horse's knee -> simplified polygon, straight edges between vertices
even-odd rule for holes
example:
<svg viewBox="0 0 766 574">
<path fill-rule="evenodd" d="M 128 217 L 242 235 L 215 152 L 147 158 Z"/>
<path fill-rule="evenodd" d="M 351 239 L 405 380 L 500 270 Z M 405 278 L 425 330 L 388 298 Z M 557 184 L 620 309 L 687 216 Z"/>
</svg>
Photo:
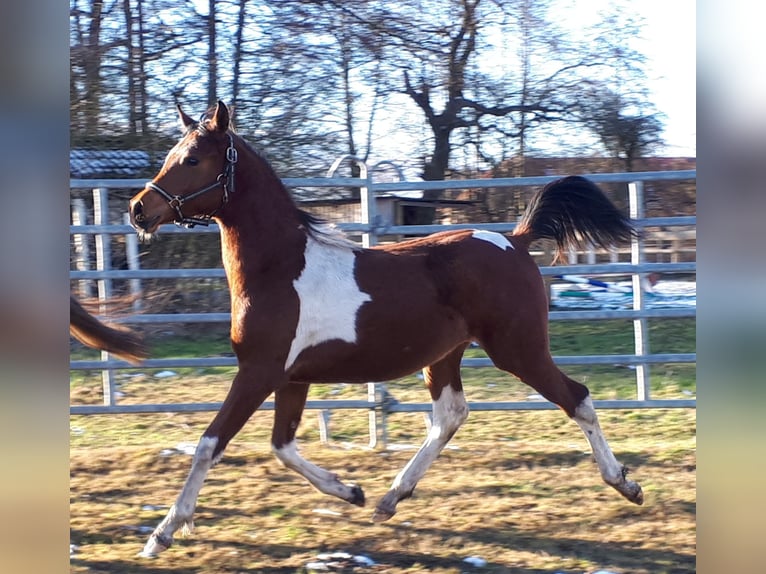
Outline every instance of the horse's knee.
<svg viewBox="0 0 766 574">
<path fill-rule="evenodd" d="M 433 402 L 433 421 L 430 434 L 434 438 L 450 440 L 467 418 L 469 413 L 469 408 L 464 396 L 462 390 L 455 390 L 450 387 L 445 387 L 438 399 Z"/>
</svg>

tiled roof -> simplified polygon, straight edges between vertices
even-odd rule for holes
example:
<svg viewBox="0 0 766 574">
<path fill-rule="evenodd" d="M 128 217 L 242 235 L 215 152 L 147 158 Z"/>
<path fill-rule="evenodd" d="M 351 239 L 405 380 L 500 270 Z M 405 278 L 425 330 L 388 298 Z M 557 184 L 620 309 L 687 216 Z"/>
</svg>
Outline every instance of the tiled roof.
<svg viewBox="0 0 766 574">
<path fill-rule="evenodd" d="M 94 178 L 125 178 L 140 177 L 151 168 L 150 156 L 148 152 L 137 150 L 98 150 L 72 149 L 70 153 L 70 177 L 79 179 Z"/>
</svg>

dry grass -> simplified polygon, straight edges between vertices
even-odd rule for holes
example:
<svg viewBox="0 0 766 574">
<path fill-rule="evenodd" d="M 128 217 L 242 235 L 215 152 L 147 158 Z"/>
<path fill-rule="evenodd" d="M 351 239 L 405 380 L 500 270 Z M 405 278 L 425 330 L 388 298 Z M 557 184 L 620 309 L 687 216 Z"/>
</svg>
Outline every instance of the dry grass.
<svg viewBox="0 0 766 574">
<path fill-rule="evenodd" d="M 397 515 L 382 525 L 369 522 L 373 507 L 425 436 L 423 413 L 394 414 L 387 421 L 389 445 L 410 445 L 410 450 L 369 450 L 366 411 L 334 411 L 330 423 L 332 443 L 320 445 L 316 411 L 307 411 L 298 436 L 305 457 L 364 488 L 368 505 L 361 509 L 314 491 L 301 477 L 281 467 L 269 452 L 272 412 L 258 412 L 233 441 L 203 487 L 195 517 L 197 529 L 185 539 L 178 533 L 173 547 L 154 560 L 138 558 L 139 551 L 180 490 L 192 460 L 187 454 L 162 455 L 181 442 L 196 442 L 212 418 L 212 413 L 71 416 L 70 542 L 78 547 L 71 560 L 71 572 L 186 574 L 190 573 L 299 572 L 321 552 L 343 551 L 367 556 L 377 563 L 361 572 L 394 572 L 574 574 L 604 570 L 620 574 L 688 574 L 696 571 L 696 414 L 695 410 L 601 411 L 601 424 L 619 460 L 629 466 L 644 489 L 645 505 L 635 507 L 603 483 L 579 427 L 558 411 L 510 412 L 474 412 L 420 483 L 413 498 L 400 502 Z M 157 378 L 152 370 L 118 372 L 119 403 L 215 402 L 223 399 L 235 369 L 177 369 L 179 377 Z M 632 341 L 605 323 L 556 327 L 559 353 L 631 352 Z M 533 390 L 494 369 L 466 369 L 463 375 L 468 400 L 526 400 Z M 566 370 L 590 387 L 595 399 L 635 398 L 634 372 L 624 367 L 597 365 Z M 685 398 L 697 391 L 694 365 L 665 365 L 652 367 L 652 397 Z M 652 339 L 654 352 L 694 352 L 694 322 L 663 321 Z M 74 372 L 70 382 L 72 404 L 102 403 L 100 373 Z M 364 385 L 314 385 L 310 399 L 365 399 Z M 400 402 L 428 402 L 422 382 L 411 377 L 387 385 Z M 199 342 L 199 348 L 167 347 L 157 356 L 206 356 L 227 351 L 228 343 Z M 475 554 L 488 562 L 477 569 L 462 560 Z"/>
<path fill-rule="evenodd" d="M 213 415 L 209 413 L 72 417 L 70 505 L 71 543 L 78 547 L 71 560 L 71 572 L 153 573 L 234 572 L 299 572 L 321 552 L 345 551 L 370 557 L 377 563 L 364 572 L 512 572 L 524 574 L 564 572 L 568 574 L 606 570 L 622 574 L 695 573 L 696 535 L 696 426 L 694 410 L 602 411 L 602 425 L 619 459 L 630 467 L 645 491 L 645 506 L 634 507 L 601 481 L 585 440 L 576 425 L 558 411 L 516 412 L 475 412 L 420 483 L 413 498 L 400 502 L 398 514 L 384 524 L 369 522 L 373 506 L 414 451 L 386 451 L 365 449 L 366 412 L 347 411 L 333 416 L 334 443 L 320 445 L 314 413 L 308 413 L 299 435 L 305 457 L 366 489 L 367 507 L 360 509 L 316 492 L 300 477 L 280 467 L 270 454 L 267 442 L 272 412 L 257 413 L 227 450 L 223 459 L 211 472 L 198 501 L 195 532 L 185 538 L 178 535 L 173 547 L 153 561 L 136 555 L 181 488 L 190 464 L 189 455 L 160 455 L 181 441 L 196 441 Z M 400 414 L 391 417 L 389 442 L 416 444 L 424 434 L 422 414 Z M 484 568 L 475 568 L 462 561 L 473 554 L 489 561 Z M 319 514 L 316 509 L 332 510 L 339 515 Z"/>
</svg>

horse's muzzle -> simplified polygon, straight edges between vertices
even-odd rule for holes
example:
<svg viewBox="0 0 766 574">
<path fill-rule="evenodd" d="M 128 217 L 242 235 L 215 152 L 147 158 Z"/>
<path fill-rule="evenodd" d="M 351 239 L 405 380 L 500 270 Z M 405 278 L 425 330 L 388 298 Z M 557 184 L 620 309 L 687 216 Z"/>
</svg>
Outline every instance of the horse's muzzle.
<svg viewBox="0 0 766 574">
<path fill-rule="evenodd" d="M 129 212 L 131 225 L 138 231 L 151 233 L 155 229 L 160 216 L 148 218 L 144 212 L 143 203 L 139 200 L 135 199 L 130 201 Z"/>
</svg>

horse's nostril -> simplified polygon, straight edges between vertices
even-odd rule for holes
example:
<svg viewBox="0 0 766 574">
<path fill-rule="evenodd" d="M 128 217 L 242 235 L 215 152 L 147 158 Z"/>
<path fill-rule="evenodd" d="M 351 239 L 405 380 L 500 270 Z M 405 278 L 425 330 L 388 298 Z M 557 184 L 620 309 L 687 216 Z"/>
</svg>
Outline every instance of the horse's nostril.
<svg viewBox="0 0 766 574">
<path fill-rule="evenodd" d="M 136 202 L 132 207 L 134 221 L 137 223 L 142 223 L 145 219 L 144 215 L 142 211 L 142 205 L 140 202 Z"/>
</svg>

